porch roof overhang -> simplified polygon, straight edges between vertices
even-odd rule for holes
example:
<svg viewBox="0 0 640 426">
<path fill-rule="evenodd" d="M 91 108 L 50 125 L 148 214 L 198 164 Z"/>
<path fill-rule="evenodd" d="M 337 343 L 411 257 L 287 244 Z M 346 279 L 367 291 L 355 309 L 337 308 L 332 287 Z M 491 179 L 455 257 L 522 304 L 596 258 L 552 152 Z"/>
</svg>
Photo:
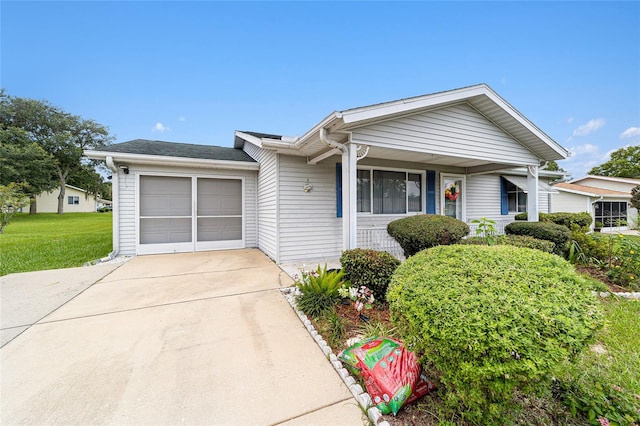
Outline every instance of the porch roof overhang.
<svg viewBox="0 0 640 426">
<path fill-rule="evenodd" d="M 516 186 L 520 188 L 523 192 L 527 193 L 529 192 L 528 185 L 528 180 L 526 176 L 522 176 L 502 175 L 502 177 Z M 538 191 L 542 193 L 558 193 L 552 186 L 543 181 L 538 180 Z"/>
<path fill-rule="evenodd" d="M 342 144 L 350 142 L 350 132 L 361 127 L 393 119 L 463 103 L 469 105 L 534 154 L 542 165 L 545 161 L 566 159 L 570 153 L 542 131 L 496 93 L 486 83 L 459 89 L 346 110 L 333 112 L 299 138 L 287 138 L 274 135 L 263 137 L 259 134 L 244 132 L 236 132 L 236 148 L 240 148 L 245 140 L 258 146 L 291 155 L 306 156 L 313 164 L 338 153 L 334 147 L 327 146 L 320 137 L 320 133 L 323 128 L 334 141 Z M 450 155 L 440 155 L 395 147 L 372 146 L 367 157 L 403 161 L 419 162 L 436 165 L 457 167 L 470 174 L 497 171 L 534 164 L 512 163 L 504 163 Z"/>
</svg>

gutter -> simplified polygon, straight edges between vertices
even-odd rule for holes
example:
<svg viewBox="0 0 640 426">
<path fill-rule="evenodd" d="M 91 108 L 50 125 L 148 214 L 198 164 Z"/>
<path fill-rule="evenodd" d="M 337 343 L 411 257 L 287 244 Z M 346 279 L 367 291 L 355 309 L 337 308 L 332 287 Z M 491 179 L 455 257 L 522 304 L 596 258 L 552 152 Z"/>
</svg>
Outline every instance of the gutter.
<svg viewBox="0 0 640 426">
<path fill-rule="evenodd" d="M 112 191 L 113 207 L 112 212 L 113 216 L 112 223 L 113 227 L 112 236 L 113 251 L 107 256 L 112 259 L 118 256 L 119 252 L 119 182 L 118 173 L 119 171 L 115 164 L 112 156 L 108 155 L 105 159 L 106 165 L 111 172 L 112 170 Z"/>
<path fill-rule="evenodd" d="M 345 145 L 334 141 L 329 138 L 326 130 L 323 126 L 319 130 L 319 137 L 322 142 L 333 148 L 340 149 L 343 153 L 347 153 L 347 149 Z"/>
</svg>

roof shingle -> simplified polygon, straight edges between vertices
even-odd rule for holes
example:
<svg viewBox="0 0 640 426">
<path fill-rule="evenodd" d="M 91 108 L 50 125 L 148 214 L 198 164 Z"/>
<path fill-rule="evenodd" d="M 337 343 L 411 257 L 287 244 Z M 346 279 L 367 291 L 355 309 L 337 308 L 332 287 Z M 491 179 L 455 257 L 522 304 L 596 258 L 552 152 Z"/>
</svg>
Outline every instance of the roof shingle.
<svg viewBox="0 0 640 426">
<path fill-rule="evenodd" d="M 233 148 L 207 145 L 202 145 L 151 140 L 139 139 L 129 141 L 111 145 L 100 149 L 100 151 L 134 154 L 164 156 L 216 160 L 249 162 L 255 162 L 255 160 L 242 150 Z"/>
</svg>

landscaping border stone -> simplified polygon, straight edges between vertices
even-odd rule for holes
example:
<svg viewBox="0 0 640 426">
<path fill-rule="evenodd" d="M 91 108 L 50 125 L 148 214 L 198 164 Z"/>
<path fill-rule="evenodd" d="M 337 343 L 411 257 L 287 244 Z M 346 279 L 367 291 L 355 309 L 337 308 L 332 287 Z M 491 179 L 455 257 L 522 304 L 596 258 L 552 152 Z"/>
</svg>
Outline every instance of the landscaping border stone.
<svg viewBox="0 0 640 426">
<path fill-rule="evenodd" d="M 382 414 L 380 410 L 374 406 L 371 396 L 366 392 L 362 388 L 355 378 L 350 375 L 348 371 L 343 365 L 326 342 L 313 326 L 311 322 L 304 313 L 298 310 L 296 301 L 297 287 L 288 287 L 286 288 L 280 288 L 281 292 L 301 321 L 311 336 L 316 342 L 352 394 L 354 398 L 361 408 L 367 415 L 372 424 L 376 426 L 391 426 L 388 422 L 382 419 Z"/>
</svg>

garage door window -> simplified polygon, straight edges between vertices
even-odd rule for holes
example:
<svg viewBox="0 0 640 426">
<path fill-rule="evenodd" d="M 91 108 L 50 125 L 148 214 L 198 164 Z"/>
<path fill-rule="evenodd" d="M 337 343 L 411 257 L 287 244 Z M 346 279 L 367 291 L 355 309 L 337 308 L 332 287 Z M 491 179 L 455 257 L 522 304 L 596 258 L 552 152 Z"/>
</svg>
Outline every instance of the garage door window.
<svg viewBox="0 0 640 426">
<path fill-rule="evenodd" d="M 149 176 L 140 176 L 140 244 L 186 243 L 192 241 L 192 213 L 191 178 L 179 177 Z"/>
</svg>

